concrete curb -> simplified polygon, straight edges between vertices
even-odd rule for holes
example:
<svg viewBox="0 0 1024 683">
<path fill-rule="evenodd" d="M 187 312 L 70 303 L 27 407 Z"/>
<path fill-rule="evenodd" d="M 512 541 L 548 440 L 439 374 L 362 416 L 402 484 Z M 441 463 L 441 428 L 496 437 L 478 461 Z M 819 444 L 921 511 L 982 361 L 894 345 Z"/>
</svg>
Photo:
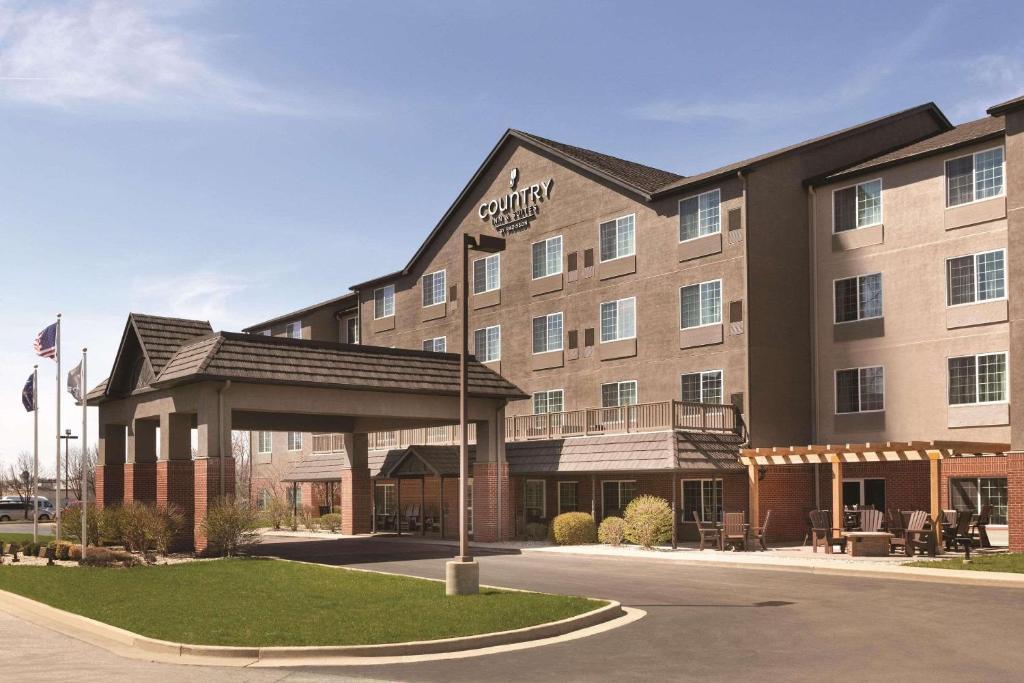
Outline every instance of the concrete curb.
<svg viewBox="0 0 1024 683">
<path fill-rule="evenodd" d="M 629 623 L 644 614 L 624 610 L 620 603 L 613 601 L 599 608 L 574 617 L 514 630 L 445 639 L 374 645 L 330 646 L 255 647 L 200 645 L 176 643 L 148 637 L 83 616 L 65 611 L 14 593 L 0 590 L 0 609 L 19 617 L 126 657 L 174 663 L 226 666 L 294 666 L 299 662 L 338 660 L 333 664 L 364 665 L 387 663 L 387 659 L 458 656 L 471 656 L 477 651 L 482 654 L 499 651 L 504 647 L 537 646 L 596 627 L 609 626 L 617 619 Z"/>
</svg>

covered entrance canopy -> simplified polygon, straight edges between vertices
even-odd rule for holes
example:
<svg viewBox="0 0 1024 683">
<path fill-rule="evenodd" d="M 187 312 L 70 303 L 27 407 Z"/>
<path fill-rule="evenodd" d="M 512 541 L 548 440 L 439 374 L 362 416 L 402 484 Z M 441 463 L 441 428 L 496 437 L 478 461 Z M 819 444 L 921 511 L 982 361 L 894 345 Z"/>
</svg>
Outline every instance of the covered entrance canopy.
<svg viewBox="0 0 1024 683">
<path fill-rule="evenodd" d="M 110 377 L 88 395 L 89 404 L 99 406 L 100 450 L 97 496 L 103 505 L 128 500 L 152 500 L 159 505 L 174 504 L 184 509 L 197 534 L 207 507 L 216 497 L 233 494 L 232 430 L 252 430 L 344 433 L 344 455 L 338 476 L 345 506 L 354 505 L 342 530 L 351 533 L 367 532 L 370 526 L 367 433 L 371 432 L 457 424 L 459 413 L 459 355 L 212 331 L 208 322 L 130 315 Z M 504 462 L 504 407 L 509 400 L 527 398 L 526 394 L 490 369 L 470 358 L 468 370 L 469 420 L 476 426 L 478 464 Z"/>
<path fill-rule="evenodd" d="M 751 524 L 759 526 L 761 468 L 771 466 L 830 465 L 832 472 L 832 525 L 842 529 L 844 512 L 843 489 L 843 469 L 845 464 L 860 463 L 876 463 L 927 462 L 929 466 L 929 513 L 933 519 L 941 519 L 941 464 L 943 460 L 967 457 L 1000 456 L 1009 450 L 1009 444 L 961 441 L 913 441 L 909 442 L 889 442 L 746 448 L 740 450 L 740 462 L 748 468 Z"/>
</svg>

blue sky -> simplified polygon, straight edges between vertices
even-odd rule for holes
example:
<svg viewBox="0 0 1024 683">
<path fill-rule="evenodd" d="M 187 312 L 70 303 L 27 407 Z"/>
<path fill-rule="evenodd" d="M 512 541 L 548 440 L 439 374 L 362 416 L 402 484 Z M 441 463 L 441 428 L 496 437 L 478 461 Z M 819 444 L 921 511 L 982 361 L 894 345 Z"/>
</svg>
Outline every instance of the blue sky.
<svg viewBox="0 0 1024 683">
<path fill-rule="evenodd" d="M 401 267 L 505 129 L 514 127 L 688 175 L 932 99 L 956 122 L 982 117 L 986 107 L 1024 92 L 1024 44 L 1018 38 L 1024 7 L 1005 3 L 861 2 L 840 7 L 833 3 L 527 2 L 19 2 L 0 0 L 0 114 L 4 152 L 0 172 L 0 269 L 8 285 L 0 291 L 0 398 L 0 463 L 32 447 L 31 416 L 20 408 L 19 391 L 35 360 L 31 346 L 35 333 L 63 312 L 66 361 L 88 345 L 92 384 L 107 374 L 128 311 L 210 319 L 216 329 L 232 329 L 345 292 L 350 284 Z M 41 455 L 52 462 L 54 363 L 41 358 Z M 66 426 L 79 430 L 79 414 L 66 402 Z"/>
</svg>

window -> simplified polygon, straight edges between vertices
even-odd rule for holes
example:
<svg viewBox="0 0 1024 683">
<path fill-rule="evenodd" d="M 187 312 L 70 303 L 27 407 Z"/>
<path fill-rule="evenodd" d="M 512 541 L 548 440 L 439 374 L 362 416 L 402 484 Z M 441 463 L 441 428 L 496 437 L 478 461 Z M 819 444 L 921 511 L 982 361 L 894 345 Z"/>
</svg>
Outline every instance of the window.
<svg viewBox="0 0 1024 683">
<path fill-rule="evenodd" d="M 600 258 L 602 262 L 635 254 L 635 215 L 631 214 L 620 218 L 600 224 L 599 228 L 600 250 Z"/>
<path fill-rule="evenodd" d="M 971 356 L 948 358 L 949 384 L 949 405 L 956 405 L 1003 402 L 1007 400 L 1007 366 L 1006 353 L 992 353 Z"/>
<path fill-rule="evenodd" d="M 635 297 L 602 303 L 600 307 L 601 321 L 601 343 L 608 342 L 636 337 L 635 324 Z"/>
<path fill-rule="evenodd" d="M 682 493 L 682 521 L 687 522 L 694 522 L 694 513 L 701 522 L 713 522 L 718 523 L 722 522 L 723 506 L 723 479 L 687 479 L 681 481 Z"/>
<path fill-rule="evenodd" d="M 835 375 L 836 397 L 836 414 L 880 411 L 884 409 L 884 371 L 882 367 L 872 367 L 837 370 Z"/>
<path fill-rule="evenodd" d="M 681 376 L 682 392 L 682 401 L 715 404 L 720 404 L 722 400 L 722 378 L 723 374 L 721 370 L 714 370 L 701 372 L 684 374 Z"/>
<path fill-rule="evenodd" d="M 995 478 L 958 478 L 950 480 L 950 500 L 955 510 L 966 510 L 980 515 L 981 508 L 986 505 L 992 505 L 990 521 L 993 524 L 1007 524 L 1008 503 L 1006 478 L 997 477 Z"/>
<path fill-rule="evenodd" d="M 374 290 L 374 319 L 380 319 L 394 315 L 395 307 L 394 296 L 395 298 L 395 288 L 393 284 L 380 288 Z"/>
<path fill-rule="evenodd" d="M 478 361 L 485 363 L 492 362 L 500 360 L 501 352 L 501 341 L 500 326 L 492 326 L 475 330 L 474 336 L 475 342 L 475 355 Z"/>
<path fill-rule="evenodd" d="M 680 291 L 680 328 L 683 329 L 721 323 L 721 279 L 682 287 Z"/>
<path fill-rule="evenodd" d="M 359 343 L 359 333 L 358 316 L 347 316 L 342 321 L 342 343 L 357 344 Z"/>
<path fill-rule="evenodd" d="M 257 452 L 265 454 L 272 452 L 272 439 L 271 432 L 267 431 L 258 431 L 257 446 Z"/>
<path fill-rule="evenodd" d="M 286 496 L 286 500 L 289 507 L 293 509 L 300 508 L 302 505 L 302 492 L 301 485 L 296 486 L 287 487 Z"/>
<path fill-rule="evenodd" d="M 389 515 L 394 514 L 396 506 L 395 489 L 395 484 L 391 483 L 385 484 L 378 484 L 374 487 L 375 491 L 375 511 L 377 515 Z"/>
<path fill-rule="evenodd" d="M 562 236 L 556 236 L 532 244 L 532 265 L 533 279 L 554 275 L 562 272 Z"/>
<path fill-rule="evenodd" d="M 617 516 L 621 517 L 626 507 L 637 494 L 635 481 L 602 481 L 602 517 Z"/>
<path fill-rule="evenodd" d="M 423 340 L 422 347 L 424 351 L 443 353 L 446 351 L 446 337 L 444 336 Z"/>
<path fill-rule="evenodd" d="M 947 259 L 946 264 L 947 305 L 952 306 L 996 299 L 1005 298 L 1005 249 L 988 252 Z"/>
<path fill-rule="evenodd" d="M 533 318 L 533 354 L 563 350 L 563 314 L 559 312 Z"/>
<path fill-rule="evenodd" d="M 601 385 L 602 399 L 602 408 L 612 408 L 627 405 L 635 405 L 637 402 L 637 382 L 633 380 L 626 381 L 614 382 Z"/>
<path fill-rule="evenodd" d="M 260 489 L 257 498 L 257 510 L 263 510 L 268 509 L 272 496 L 271 492 L 267 489 Z"/>
<path fill-rule="evenodd" d="M 1004 191 L 1004 158 L 1003 147 L 983 151 L 947 161 L 945 165 L 947 196 L 947 208 L 1002 195 Z"/>
<path fill-rule="evenodd" d="M 289 338 L 302 338 L 302 330 L 301 321 L 295 321 L 286 324 L 285 329 L 285 336 Z"/>
<path fill-rule="evenodd" d="M 527 522 L 534 522 L 545 518 L 546 514 L 545 505 L 546 501 L 545 480 L 528 480 L 525 481 L 524 500 L 525 514 Z"/>
<path fill-rule="evenodd" d="M 564 393 L 562 389 L 536 392 L 533 395 L 533 414 L 556 413 L 564 412 Z"/>
<path fill-rule="evenodd" d="M 715 190 L 681 200 L 679 205 L 680 221 L 679 240 L 684 241 L 721 232 L 720 213 L 720 189 Z"/>
<path fill-rule="evenodd" d="M 881 274 L 875 274 L 859 276 L 834 281 L 835 301 L 834 314 L 836 323 L 850 322 L 859 320 L 882 317 L 882 281 Z"/>
<path fill-rule="evenodd" d="M 558 484 L 558 513 L 561 514 L 568 512 L 573 512 L 578 510 L 578 483 L 574 481 L 560 481 Z"/>
<path fill-rule="evenodd" d="M 882 223 L 882 181 L 878 179 L 833 191 L 833 207 L 834 215 L 833 232 L 838 233 L 844 231 L 876 225 Z"/>
<path fill-rule="evenodd" d="M 423 276 L 422 281 L 422 305 L 426 307 L 446 302 L 446 270 L 441 270 L 433 273 L 429 273 Z"/>
<path fill-rule="evenodd" d="M 287 432 L 287 447 L 289 451 L 297 451 L 302 449 L 303 445 L 303 436 L 302 432 Z"/>
<path fill-rule="evenodd" d="M 495 290 L 500 288 L 500 254 L 496 253 L 477 259 L 473 263 L 473 290 L 474 294 L 479 294 Z"/>
</svg>

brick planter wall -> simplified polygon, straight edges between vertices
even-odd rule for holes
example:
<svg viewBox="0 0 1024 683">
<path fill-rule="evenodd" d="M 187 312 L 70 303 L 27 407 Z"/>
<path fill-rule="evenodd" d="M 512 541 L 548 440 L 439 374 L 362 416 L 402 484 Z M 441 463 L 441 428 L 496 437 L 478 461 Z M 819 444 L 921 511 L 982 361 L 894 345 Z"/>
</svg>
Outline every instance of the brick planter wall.
<svg viewBox="0 0 1024 683">
<path fill-rule="evenodd" d="M 193 535 L 195 519 L 194 512 L 194 468 L 192 460 L 161 460 L 156 463 L 156 502 L 159 509 L 172 505 L 182 513 L 184 520 L 181 532 L 177 536 L 173 545 L 175 550 L 190 550 L 194 548 L 194 539 Z"/>
<path fill-rule="evenodd" d="M 100 508 L 119 505 L 124 501 L 124 464 L 113 464 L 111 465 L 97 465 L 95 475 L 96 506 Z"/>
<path fill-rule="evenodd" d="M 124 465 L 124 501 L 134 501 L 155 504 L 156 500 L 156 462 L 148 462 L 128 463 Z"/>
</svg>

